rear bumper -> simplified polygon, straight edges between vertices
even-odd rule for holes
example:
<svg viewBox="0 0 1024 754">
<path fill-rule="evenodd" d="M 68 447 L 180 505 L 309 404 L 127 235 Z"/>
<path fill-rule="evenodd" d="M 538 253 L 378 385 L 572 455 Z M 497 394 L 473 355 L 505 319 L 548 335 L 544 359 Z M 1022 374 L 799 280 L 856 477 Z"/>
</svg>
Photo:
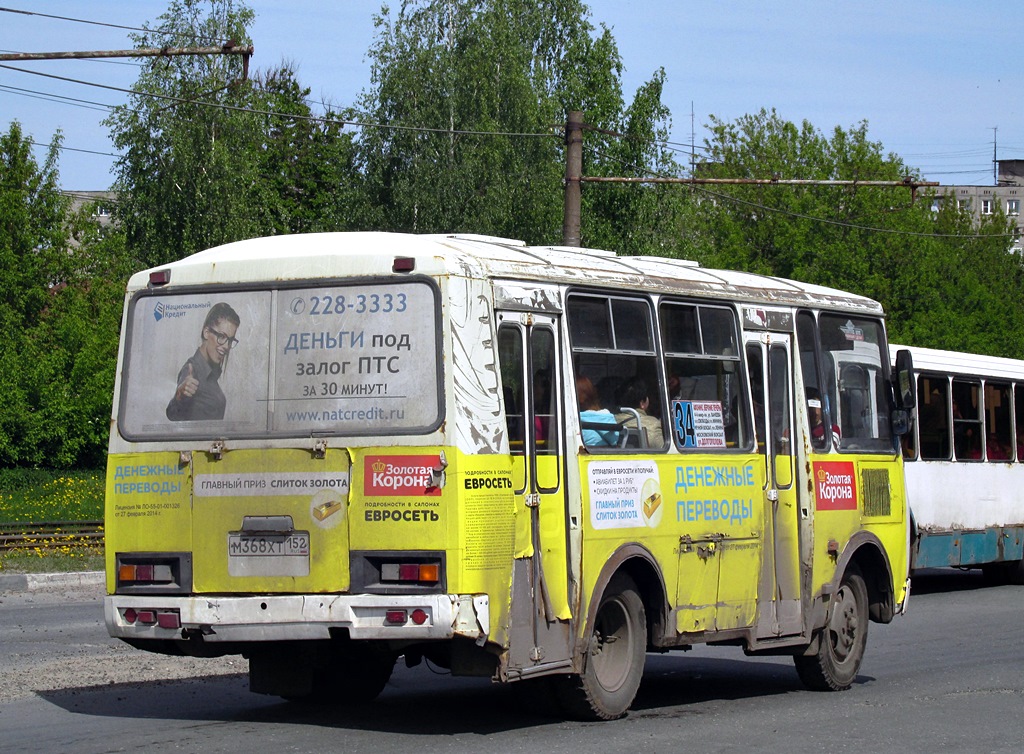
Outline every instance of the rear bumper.
<svg viewBox="0 0 1024 754">
<path fill-rule="evenodd" d="M 231 597 L 219 596 L 107 596 L 104 600 L 105 621 L 109 634 L 114 638 L 150 640 L 179 640 L 200 634 L 205 642 L 252 642 L 329 639 L 332 629 L 345 629 L 353 640 L 442 640 L 460 636 L 484 643 L 490 631 L 488 597 L 484 595 L 425 595 L 405 596 L 304 594 L 288 595 Z M 385 616 L 388 611 L 405 611 L 409 618 L 403 623 L 388 622 Z M 419 609 L 427 617 L 417 624 L 411 616 Z M 146 623 L 138 620 L 139 613 L 146 617 Z M 133 610 L 136 616 L 134 621 L 129 620 Z"/>
</svg>

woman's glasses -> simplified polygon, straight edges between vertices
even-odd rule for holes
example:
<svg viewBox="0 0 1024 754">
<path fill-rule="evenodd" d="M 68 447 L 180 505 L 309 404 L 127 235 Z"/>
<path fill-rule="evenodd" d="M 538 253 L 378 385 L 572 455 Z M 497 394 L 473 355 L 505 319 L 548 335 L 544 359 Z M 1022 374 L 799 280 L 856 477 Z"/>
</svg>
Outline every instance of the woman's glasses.
<svg viewBox="0 0 1024 754">
<path fill-rule="evenodd" d="M 226 344 L 229 348 L 233 348 L 239 341 L 235 338 L 208 326 L 206 329 L 213 335 L 218 345 L 222 346 Z"/>
</svg>

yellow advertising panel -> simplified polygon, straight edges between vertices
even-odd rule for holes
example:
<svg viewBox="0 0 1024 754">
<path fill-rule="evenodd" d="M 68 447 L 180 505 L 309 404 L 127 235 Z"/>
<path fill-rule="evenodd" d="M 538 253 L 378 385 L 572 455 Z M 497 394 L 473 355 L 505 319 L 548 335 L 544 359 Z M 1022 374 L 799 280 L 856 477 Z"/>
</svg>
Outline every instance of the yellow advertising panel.
<svg viewBox="0 0 1024 754">
<path fill-rule="evenodd" d="M 490 640 L 507 645 L 507 627 L 517 517 L 512 485 L 512 462 L 508 455 L 466 455 L 453 448 L 373 448 L 353 452 L 353 478 L 350 543 L 353 551 L 377 552 L 426 551 L 444 553 L 448 593 L 489 595 L 492 632 Z"/>
<path fill-rule="evenodd" d="M 348 588 L 348 523 L 349 461 L 345 451 L 328 450 L 322 459 L 302 450 L 235 450 L 218 459 L 205 453 L 194 453 L 193 552 L 195 587 L 196 592 L 338 592 Z"/>
<path fill-rule="evenodd" d="M 764 520 L 764 465 L 760 455 L 739 456 L 687 455 L 655 460 L 638 458 L 587 460 L 581 462 L 588 545 L 584 557 L 587 584 L 593 586 L 604 563 L 624 540 L 632 540 L 651 551 L 675 600 L 677 630 L 688 633 L 752 625 L 756 617 L 757 591 L 762 563 Z"/>
<path fill-rule="evenodd" d="M 169 451 L 110 455 L 108 459 L 105 495 L 105 555 L 108 593 L 114 593 L 115 559 L 118 552 L 188 552 L 192 550 L 191 507 L 192 474 L 190 465 L 182 464 L 179 453 Z"/>
</svg>

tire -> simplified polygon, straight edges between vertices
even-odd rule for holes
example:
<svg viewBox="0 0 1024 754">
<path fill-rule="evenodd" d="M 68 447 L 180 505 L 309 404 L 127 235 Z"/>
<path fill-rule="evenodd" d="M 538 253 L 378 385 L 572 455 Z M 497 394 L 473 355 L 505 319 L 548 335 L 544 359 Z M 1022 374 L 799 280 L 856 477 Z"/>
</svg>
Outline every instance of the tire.
<svg viewBox="0 0 1024 754">
<path fill-rule="evenodd" d="M 1007 583 L 1014 585 L 1024 585 L 1024 560 L 1008 561 L 1007 564 Z"/>
<path fill-rule="evenodd" d="M 989 586 L 1012 585 L 1024 585 L 1024 561 L 1017 560 L 1015 561 L 1005 561 L 987 564 L 982 567 L 983 578 Z"/>
<path fill-rule="evenodd" d="M 323 652 L 317 663 L 312 680 L 312 687 L 309 694 L 285 696 L 287 700 L 307 703 L 337 703 L 356 704 L 367 703 L 375 699 L 383 690 L 390 678 L 396 661 L 395 655 L 381 648 L 366 644 L 358 646 L 333 647 Z"/>
<path fill-rule="evenodd" d="M 851 563 L 844 575 L 839 589 L 834 596 L 826 625 L 818 633 L 818 646 L 816 654 L 794 657 L 797 672 L 804 684 L 812 690 L 839 691 L 849 689 L 857 675 L 864 655 L 868 631 L 868 597 L 865 582 L 857 566 Z"/>
<path fill-rule="evenodd" d="M 1005 563 L 1000 562 L 996 563 L 989 563 L 981 566 L 982 575 L 985 585 L 990 586 L 1000 586 L 1008 583 L 1008 572 Z"/>
<path fill-rule="evenodd" d="M 578 676 L 563 677 L 553 680 L 554 691 L 561 706 L 568 715 L 581 720 L 610 720 L 622 717 L 632 704 L 642 679 L 647 643 L 647 626 L 645 609 L 634 582 L 629 576 L 620 573 L 613 577 L 600 601 L 593 623 L 582 673 Z"/>
</svg>

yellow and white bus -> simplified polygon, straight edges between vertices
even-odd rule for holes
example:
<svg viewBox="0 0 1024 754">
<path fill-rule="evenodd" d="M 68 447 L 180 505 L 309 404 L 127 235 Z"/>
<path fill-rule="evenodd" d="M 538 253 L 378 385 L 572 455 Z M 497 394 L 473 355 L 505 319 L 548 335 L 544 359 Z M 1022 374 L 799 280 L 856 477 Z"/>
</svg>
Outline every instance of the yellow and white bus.
<svg viewBox="0 0 1024 754">
<path fill-rule="evenodd" d="M 251 690 L 290 698 L 369 699 L 383 690 L 398 656 L 504 682 L 544 677 L 569 715 L 601 720 L 625 715 L 641 681 L 646 651 L 684 649 L 698 643 L 742 645 L 749 653 L 792 654 L 801 678 L 812 688 L 843 689 L 855 681 L 870 621 L 888 622 L 903 609 L 908 592 L 908 520 L 898 434 L 906 428 L 909 363 L 891 374 L 882 311 L 877 302 L 831 289 L 751 274 L 709 270 L 684 261 L 557 247 L 479 236 L 339 233 L 269 237 L 228 244 L 131 277 L 126 296 L 106 485 L 107 625 L 110 634 L 144 650 L 202 656 L 241 654 L 249 659 Z"/>
</svg>

